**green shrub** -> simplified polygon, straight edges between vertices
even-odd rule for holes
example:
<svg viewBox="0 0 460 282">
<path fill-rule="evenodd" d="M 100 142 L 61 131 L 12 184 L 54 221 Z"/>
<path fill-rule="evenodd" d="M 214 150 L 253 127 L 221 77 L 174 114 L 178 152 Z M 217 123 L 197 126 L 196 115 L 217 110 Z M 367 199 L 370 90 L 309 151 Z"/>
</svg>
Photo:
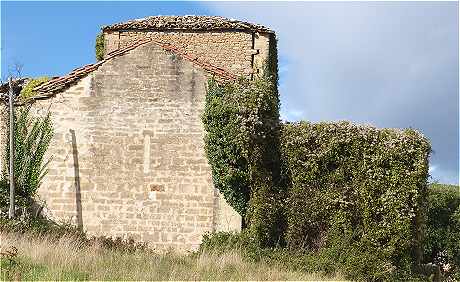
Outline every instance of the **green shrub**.
<svg viewBox="0 0 460 282">
<path fill-rule="evenodd" d="M 49 161 L 45 159 L 45 155 L 54 133 L 51 118 L 49 113 L 43 117 L 35 117 L 30 114 L 31 105 L 17 109 L 14 117 L 15 121 L 14 134 L 15 149 L 14 160 L 15 192 L 15 200 L 16 206 L 29 209 L 34 202 L 34 198 L 43 178 L 47 172 L 47 165 Z M 9 167 L 5 165 L 0 182 L 0 210 L 7 210 L 9 203 Z M 9 163 L 9 142 L 6 147 L 5 159 L 5 163 Z"/>
<path fill-rule="evenodd" d="M 104 33 L 100 32 L 96 37 L 95 46 L 95 52 L 97 61 L 99 61 L 103 60 L 104 56 L 104 47 L 105 49 L 104 42 Z"/>
<path fill-rule="evenodd" d="M 5 217 L 0 217 L 0 233 L 13 233 L 34 235 L 41 236 L 45 235 L 54 237 L 59 238 L 65 236 L 69 236 L 77 238 L 83 238 L 85 237 L 84 233 L 74 226 L 70 224 L 62 223 L 57 223 L 44 217 L 39 216 L 35 217 L 27 217 L 21 218 L 9 219 Z"/>
<path fill-rule="evenodd" d="M 37 216 L 39 217 L 30 217 L 10 219 L 4 217 L 0 217 L 0 233 L 11 233 L 22 234 L 30 236 L 34 236 L 52 238 L 58 240 L 63 237 L 71 238 L 81 246 L 88 246 L 97 245 L 109 250 L 116 250 L 121 252 L 130 253 L 138 251 L 153 251 L 143 242 L 137 242 L 130 238 L 127 239 L 118 237 L 115 238 L 103 236 L 89 236 L 73 224 L 64 222 L 56 222 L 45 217 Z"/>
<path fill-rule="evenodd" d="M 282 230 L 281 214 L 282 210 L 280 204 L 283 198 L 280 171 L 279 136 L 280 132 L 279 115 L 279 100 L 276 86 L 271 77 L 266 76 L 250 81 L 241 78 L 238 82 L 220 85 L 213 81 L 209 82 L 203 121 L 206 132 L 205 141 L 205 148 L 212 171 L 214 185 L 223 195 L 226 200 L 243 218 L 244 222 L 251 226 L 252 235 L 259 239 L 262 245 L 271 245 L 278 241 Z"/>
<path fill-rule="evenodd" d="M 459 186 L 448 185 L 432 184 L 428 190 L 428 198 L 426 230 L 424 249 L 424 258 L 425 262 L 435 263 L 441 266 L 445 276 L 456 276 L 456 279 L 460 279 L 460 195 Z"/>
<path fill-rule="evenodd" d="M 250 235 L 247 230 L 240 233 L 224 232 L 211 233 L 205 234 L 198 253 L 214 253 L 221 254 L 236 251 L 242 256 L 244 260 L 252 262 L 263 262 L 269 265 L 276 265 L 285 269 L 296 271 L 309 272 L 315 272 L 323 276 L 336 275 L 336 267 L 328 267 L 324 257 L 321 257 L 313 253 L 301 249 L 295 250 L 291 250 L 282 247 L 268 248 L 262 248 Z M 333 264 L 335 260 L 328 260 L 328 264 Z"/>
<path fill-rule="evenodd" d="M 21 89 L 20 96 L 22 99 L 26 99 L 34 96 L 37 94 L 33 89 L 38 86 L 48 81 L 49 81 L 49 77 L 38 77 L 40 78 L 32 79 Z"/>
<path fill-rule="evenodd" d="M 202 242 L 199 248 L 199 252 L 211 252 L 221 254 L 226 252 L 230 250 L 241 250 L 245 248 L 249 239 L 243 235 L 247 233 L 225 232 L 216 232 L 214 233 L 206 233 L 203 235 Z"/>
<path fill-rule="evenodd" d="M 287 124 L 283 127 L 282 144 L 282 155 L 291 183 L 288 189 L 287 206 L 287 221 L 286 240 L 291 249 L 301 248 L 315 253 L 333 268 L 337 267 L 354 278 L 370 280 L 388 279 L 396 272 L 409 274 L 420 261 L 422 233 L 423 205 L 426 199 L 426 184 L 428 173 L 428 159 L 430 148 L 428 141 L 415 130 L 406 130 L 402 131 L 353 125 L 347 122 L 311 124 L 307 122 Z"/>
<path fill-rule="evenodd" d="M 198 253 L 207 253 L 222 254 L 234 251 L 238 252 L 245 259 L 252 262 L 258 262 L 263 260 L 267 262 L 276 262 L 279 256 L 278 252 L 282 250 L 285 251 L 284 249 L 276 248 L 263 248 L 260 246 L 260 242 L 251 235 L 250 230 L 245 230 L 240 233 L 230 232 L 222 232 L 208 233 L 204 234 L 202 242 L 198 251 Z"/>
</svg>

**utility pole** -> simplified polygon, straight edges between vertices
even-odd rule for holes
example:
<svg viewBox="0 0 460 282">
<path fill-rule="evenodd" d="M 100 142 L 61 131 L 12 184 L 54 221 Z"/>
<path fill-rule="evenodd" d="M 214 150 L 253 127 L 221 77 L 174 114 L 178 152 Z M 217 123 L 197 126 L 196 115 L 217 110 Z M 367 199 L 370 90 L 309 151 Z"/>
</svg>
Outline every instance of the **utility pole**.
<svg viewBox="0 0 460 282">
<path fill-rule="evenodd" d="M 10 220 L 15 217 L 15 192 L 14 169 L 14 95 L 12 79 L 10 76 L 9 81 L 9 138 L 9 168 L 10 196 L 9 215 Z"/>
</svg>

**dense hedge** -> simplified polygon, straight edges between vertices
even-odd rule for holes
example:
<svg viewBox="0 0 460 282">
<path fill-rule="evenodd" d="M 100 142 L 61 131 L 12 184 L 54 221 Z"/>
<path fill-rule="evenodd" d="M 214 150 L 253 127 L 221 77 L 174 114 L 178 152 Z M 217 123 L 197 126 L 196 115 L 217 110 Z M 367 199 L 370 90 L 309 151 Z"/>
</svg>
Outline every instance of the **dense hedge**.
<svg viewBox="0 0 460 282">
<path fill-rule="evenodd" d="M 431 262 L 440 265 L 441 269 L 445 276 L 453 276 L 455 279 L 460 280 L 460 193 L 459 186 L 434 184 L 428 188 L 428 199 L 427 214 L 426 231 L 424 249 L 424 261 L 428 263 Z"/>
<path fill-rule="evenodd" d="M 378 129 L 367 126 L 359 126 L 346 122 L 313 124 L 306 122 L 285 124 L 282 133 L 282 156 L 291 182 L 288 192 L 286 210 L 287 220 L 286 241 L 291 249 L 301 248 L 318 253 L 324 260 L 324 264 L 339 267 L 357 278 L 374 279 L 390 278 L 396 270 L 401 273 L 410 272 L 415 263 L 420 262 L 423 221 L 423 207 L 427 192 L 428 160 L 431 144 L 415 130 Z"/>
</svg>

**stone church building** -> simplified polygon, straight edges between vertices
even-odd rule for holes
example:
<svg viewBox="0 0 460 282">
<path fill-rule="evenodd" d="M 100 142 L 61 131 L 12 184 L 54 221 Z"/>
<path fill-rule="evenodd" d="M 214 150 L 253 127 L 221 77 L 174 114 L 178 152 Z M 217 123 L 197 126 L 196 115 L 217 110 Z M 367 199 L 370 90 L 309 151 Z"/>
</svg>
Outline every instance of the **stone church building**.
<svg viewBox="0 0 460 282">
<path fill-rule="evenodd" d="M 158 16 L 134 20 L 103 27 L 104 41 L 104 57 L 101 61 L 76 69 L 64 76 L 55 78 L 35 88 L 37 95 L 32 98 L 34 112 L 43 113 L 50 109 L 55 132 L 48 154 L 53 157 L 39 192 L 40 199 L 45 202 L 47 214 L 53 218 L 77 224 L 90 234 L 126 237 L 147 242 L 154 248 L 174 247 L 184 249 L 197 248 L 205 232 L 224 230 L 239 230 L 241 223 L 239 215 L 229 207 L 213 186 L 211 172 L 204 150 L 204 131 L 200 116 L 204 109 L 207 81 L 211 77 L 223 82 L 233 80 L 241 76 L 252 77 L 261 73 L 275 35 L 270 29 L 259 25 L 213 16 Z M 7 108 L 2 104 L 0 119 L 0 152 L 4 152 L 7 134 L 6 130 Z"/>
</svg>

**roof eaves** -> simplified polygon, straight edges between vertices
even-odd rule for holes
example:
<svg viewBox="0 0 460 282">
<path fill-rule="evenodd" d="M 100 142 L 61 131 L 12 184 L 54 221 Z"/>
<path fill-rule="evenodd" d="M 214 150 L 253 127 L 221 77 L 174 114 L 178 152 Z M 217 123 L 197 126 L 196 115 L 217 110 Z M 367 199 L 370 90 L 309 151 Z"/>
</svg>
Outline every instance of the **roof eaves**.
<svg viewBox="0 0 460 282">
<path fill-rule="evenodd" d="M 78 68 L 65 75 L 60 77 L 54 78 L 32 89 L 39 94 L 38 95 L 31 97 L 32 100 L 42 99 L 53 96 L 55 94 L 60 92 L 74 83 L 79 80 L 96 70 L 103 64 L 108 61 L 114 58 L 122 55 L 146 43 L 150 42 L 150 40 L 139 40 L 122 49 L 116 50 L 108 54 L 106 58 L 98 62 L 93 64 L 89 64 Z"/>
</svg>

